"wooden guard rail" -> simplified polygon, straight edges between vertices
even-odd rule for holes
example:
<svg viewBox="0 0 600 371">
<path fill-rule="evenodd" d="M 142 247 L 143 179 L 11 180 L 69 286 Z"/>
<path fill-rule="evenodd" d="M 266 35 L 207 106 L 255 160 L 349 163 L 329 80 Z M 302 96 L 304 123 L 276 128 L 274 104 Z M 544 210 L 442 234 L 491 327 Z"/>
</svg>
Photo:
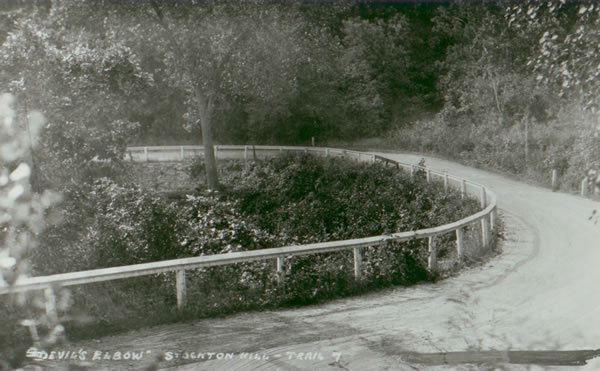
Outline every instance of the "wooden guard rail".
<svg viewBox="0 0 600 371">
<path fill-rule="evenodd" d="M 408 170 L 413 177 L 418 170 L 423 171 L 428 182 L 432 182 L 434 176 L 440 177 L 447 191 L 452 181 L 459 187 L 463 198 L 469 194 L 475 194 L 480 198 L 482 210 L 472 215 L 455 222 L 432 228 L 357 239 L 345 240 L 231 253 L 177 259 L 147 263 L 20 279 L 12 286 L 0 286 L 0 295 L 31 290 L 45 290 L 48 297 L 52 298 L 53 287 L 78 285 L 169 272 L 175 272 L 177 304 L 179 309 L 185 305 L 186 283 L 186 270 L 198 268 L 271 259 L 275 259 L 279 279 L 283 281 L 284 261 L 286 257 L 332 252 L 352 249 L 354 256 L 354 273 L 357 280 L 361 278 L 361 248 L 379 245 L 388 241 L 400 242 L 426 238 L 428 242 L 428 267 L 431 272 L 437 269 L 437 258 L 436 237 L 448 233 L 455 233 L 458 259 L 463 259 L 463 231 L 466 226 L 480 222 L 483 245 L 484 248 L 489 245 L 491 233 L 494 229 L 497 211 L 495 194 L 486 189 L 483 185 L 449 174 L 416 165 L 401 163 L 375 154 L 341 149 L 313 147 L 247 146 L 217 146 L 215 151 L 219 158 L 255 159 L 268 157 L 284 152 L 311 152 L 326 156 L 340 156 L 353 158 L 359 161 L 381 162 L 385 165 Z M 133 161 L 176 161 L 202 154 L 202 146 L 180 146 L 176 147 L 133 147 L 128 149 L 128 158 Z"/>
</svg>

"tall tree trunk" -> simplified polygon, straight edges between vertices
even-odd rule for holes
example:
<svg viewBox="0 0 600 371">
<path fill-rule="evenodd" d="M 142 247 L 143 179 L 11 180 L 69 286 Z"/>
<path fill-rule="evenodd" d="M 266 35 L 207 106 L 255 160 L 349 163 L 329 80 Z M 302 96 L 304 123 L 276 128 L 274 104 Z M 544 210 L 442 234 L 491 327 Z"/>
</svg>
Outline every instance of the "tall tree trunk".
<svg viewBox="0 0 600 371">
<path fill-rule="evenodd" d="M 217 174 L 216 159 L 214 153 L 214 147 L 212 137 L 212 120 L 213 103 L 212 98 L 206 98 L 196 87 L 196 96 L 199 106 L 202 137 L 205 165 L 205 172 L 208 188 L 215 190 L 219 188 L 218 173 Z"/>
<path fill-rule="evenodd" d="M 205 171 L 208 188 L 215 190 L 219 188 L 219 184 L 213 143 L 212 138 L 211 122 L 213 111 L 213 97 L 205 95 L 197 85 L 194 89 L 195 98 L 199 108 L 204 151 L 205 167 Z M 171 38 L 172 46 L 182 62 L 185 60 L 185 54 L 181 46 L 176 39 L 168 25 L 164 20 L 164 16 L 159 1 L 152 1 L 151 4 L 158 18 L 160 24 L 167 32 L 168 37 Z M 193 70 L 187 70 L 189 76 L 194 76 Z"/>
<path fill-rule="evenodd" d="M 500 101 L 498 89 L 498 82 L 493 80 L 493 77 L 491 80 L 491 84 L 494 96 L 494 98 L 500 119 L 500 123 L 503 127 L 504 123 L 504 115 L 503 106 Z"/>
<path fill-rule="evenodd" d="M 201 120 L 201 126 L 204 156 L 205 160 L 205 170 L 208 188 L 215 190 L 219 188 L 219 184 L 215 157 L 214 152 L 214 147 L 212 139 L 211 129 L 211 125 L 210 121 Z"/>
</svg>

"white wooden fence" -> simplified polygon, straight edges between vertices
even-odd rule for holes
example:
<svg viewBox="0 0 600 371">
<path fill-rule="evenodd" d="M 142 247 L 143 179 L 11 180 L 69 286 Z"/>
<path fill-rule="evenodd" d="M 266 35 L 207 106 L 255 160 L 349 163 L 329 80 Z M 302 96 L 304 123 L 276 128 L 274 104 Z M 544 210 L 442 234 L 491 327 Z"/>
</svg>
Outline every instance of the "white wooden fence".
<svg viewBox="0 0 600 371">
<path fill-rule="evenodd" d="M 432 182 L 435 177 L 442 181 L 446 190 L 451 186 L 459 188 L 463 198 L 475 194 L 480 200 L 482 210 L 472 215 L 452 223 L 432 228 L 363 238 L 231 253 L 177 259 L 147 263 L 20 279 L 11 286 L 0 286 L 0 295 L 10 293 L 34 290 L 45 290 L 48 298 L 53 299 L 53 286 L 69 286 L 121 279 L 167 272 L 174 272 L 176 279 L 176 292 L 178 309 L 185 305 L 186 287 L 186 270 L 214 266 L 240 263 L 260 260 L 275 259 L 278 275 L 283 280 L 283 262 L 286 257 L 332 252 L 352 249 L 354 256 L 354 275 L 357 280 L 361 279 L 361 249 L 370 246 L 377 246 L 389 241 L 403 242 L 418 239 L 428 239 L 428 269 L 434 272 L 437 268 L 437 256 L 436 237 L 453 232 L 456 236 L 456 246 L 458 259 L 464 259 L 464 229 L 468 226 L 476 223 L 480 224 L 483 248 L 489 245 L 497 214 L 496 199 L 495 194 L 482 185 L 453 175 L 412 164 L 401 163 L 375 154 L 341 149 L 314 147 L 254 146 L 245 146 L 215 146 L 215 153 L 218 159 L 243 159 L 248 160 L 276 156 L 283 152 L 307 152 L 325 156 L 341 156 L 355 159 L 359 161 L 381 162 L 385 165 L 407 170 L 413 177 L 418 170 L 423 171 L 428 182 Z M 132 147 L 128 149 L 128 158 L 133 161 L 178 161 L 202 154 L 202 146 L 179 146 L 175 147 Z"/>
<path fill-rule="evenodd" d="M 292 153 L 297 152 L 311 153 L 326 156 L 330 156 L 347 157 L 362 161 L 375 161 L 375 155 L 373 154 L 350 150 L 318 147 L 275 146 L 233 145 L 214 145 L 215 158 L 222 160 L 227 159 L 237 159 L 252 160 L 263 159 L 279 155 L 284 152 Z M 126 159 L 139 162 L 157 161 L 158 162 L 181 161 L 199 156 L 203 156 L 203 146 L 151 146 L 149 147 L 129 147 L 126 155 Z"/>
</svg>

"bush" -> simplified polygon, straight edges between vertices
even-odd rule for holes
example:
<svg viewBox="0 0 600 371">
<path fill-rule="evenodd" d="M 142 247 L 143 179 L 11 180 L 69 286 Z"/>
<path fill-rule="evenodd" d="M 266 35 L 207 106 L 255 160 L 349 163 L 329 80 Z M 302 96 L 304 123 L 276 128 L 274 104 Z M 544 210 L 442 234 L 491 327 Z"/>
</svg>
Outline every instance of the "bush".
<svg viewBox="0 0 600 371">
<path fill-rule="evenodd" d="M 293 156 L 289 155 L 270 160 L 249 169 L 247 175 L 233 193 L 234 197 L 240 201 L 240 211 L 257 222 L 258 226 L 276 235 L 285 243 L 298 242 L 303 243 L 364 237 L 425 228 L 450 222 L 471 214 L 476 205 L 462 202 L 455 192 L 444 193 L 442 186 L 427 186 L 423 177 L 416 176 L 413 180 L 407 174 L 386 169 L 381 165 L 353 163 L 346 160 L 333 158 L 321 159 L 308 155 Z"/>
<path fill-rule="evenodd" d="M 31 258 L 36 274 L 50 274 L 148 262 L 169 259 L 192 255 L 182 248 L 177 238 L 177 231 L 184 227 L 178 218 L 180 211 L 157 195 L 137 187 L 120 186 L 104 177 L 92 184 L 71 185 L 64 192 L 64 202 L 56 207 L 62 216 L 63 221 L 46 229 L 41 236 L 45 244 L 39 248 Z"/>
</svg>

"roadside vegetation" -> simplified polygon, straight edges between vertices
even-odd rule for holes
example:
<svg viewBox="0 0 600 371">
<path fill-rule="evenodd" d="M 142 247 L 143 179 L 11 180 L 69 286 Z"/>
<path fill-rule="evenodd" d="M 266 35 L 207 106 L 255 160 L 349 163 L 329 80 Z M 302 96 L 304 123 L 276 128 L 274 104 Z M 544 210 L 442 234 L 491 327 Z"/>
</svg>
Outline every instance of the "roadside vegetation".
<svg viewBox="0 0 600 371">
<path fill-rule="evenodd" d="M 64 181 L 81 181 L 79 176 L 95 157 L 120 163 L 125 145 L 196 144 L 309 144 L 314 136 L 318 145 L 334 141 L 352 142 L 366 138 L 381 138 L 390 149 L 425 151 L 547 183 L 552 169 L 557 169 L 564 189 L 573 188 L 588 169 L 600 167 L 598 116 L 598 8 L 594 1 L 528 1 L 523 2 L 499 1 L 400 2 L 389 4 L 340 2 L 318 7 L 302 3 L 237 3 L 194 5 L 183 2 L 100 3 L 88 4 L 77 1 L 2 3 L 0 84 L 17 98 L 16 111 L 42 110 L 48 120 L 35 153 L 32 180 L 36 189 L 61 188 Z M 213 189 L 219 185 L 210 150 L 204 170 Z"/>
<path fill-rule="evenodd" d="M 207 255 L 370 236 L 431 227 L 458 220 L 479 210 L 478 202 L 462 198 L 457 191 L 444 192 L 443 184 L 428 185 L 422 172 L 413 177 L 395 169 L 387 169 L 379 164 L 364 164 L 337 158 L 323 158 L 302 154 L 249 163 L 231 161 L 221 164 L 221 175 L 231 186 L 218 192 L 209 192 L 202 187 L 184 199 L 173 201 L 155 192 L 106 178 L 79 185 L 71 185 L 64 192 L 64 200 L 53 207 L 62 213 L 62 222 L 48 226 L 40 236 L 42 243 L 29 258 L 33 275 L 43 275 L 193 256 Z M 454 235 L 439 239 L 439 253 L 442 270 L 434 274 L 427 271 L 427 241 L 418 240 L 407 243 L 390 243 L 365 249 L 361 280 L 354 279 L 352 250 L 285 259 L 285 281 L 279 284 L 274 261 L 247 263 L 187 271 L 187 306 L 181 311 L 175 311 L 175 277 L 172 273 L 74 287 L 61 292 L 64 303 L 60 310 L 68 339 L 92 338 L 141 327 L 189 319 L 216 316 L 242 311 L 310 304 L 391 286 L 434 280 L 455 273 L 460 266 L 455 253 Z M 467 263 L 478 260 L 479 230 L 474 227 L 467 235 Z M 30 334 L 16 321 L 10 321 L 6 333 L 26 344 Z M 25 312 L 12 309 L 8 315 L 22 317 Z M 203 166 L 202 160 L 197 160 L 190 170 Z"/>
<path fill-rule="evenodd" d="M 594 1 L 476 1 L 373 3 L 336 2 L 321 6 L 299 2 L 97 2 L 39 0 L 0 3 L 0 89 L 9 93 L 0 103 L 0 166 L 0 239 L 0 280 L 10 284 L 21 275 L 41 274 L 212 253 L 366 235 L 436 224 L 470 209 L 430 190 L 419 190 L 412 180 L 401 182 L 375 166 L 355 170 L 343 164 L 311 162 L 308 158 L 281 160 L 248 167 L 215 162 L 211 144 L 296 144 L 350 142 L 371 138 L 390 149 L 424 151 L 546 183 L 555 168 L 564 190 L 577 187 L 586 170 L 600 167 L 598 51 L 600 12 Z M 298 304 L 361 291 L 365 288 L 346 278 L 348 262 L 340 256 L 291 261 L 287 286 L 273 286 L 272 267 L 260 263 L 198 272 L 198 291 L 216 304 L 215 308 L 187 308 L 192 313 L 222 313 L 239 309 Z M 205 144 L 205 163 L 200 167 L 211 190 L 176 203 L 121 181 L 127 145 Z M 93 318 L 107 332 L 135 325 L 114 323 L 111 308 L 130 302 L 136 288 L 148 291 L 145 298 L 164 289 L 163 302 L 138 300 L 156 313 L 173 302 L 172 277 L 161 276 L 148 283 L 140 279 L 117 285 L 131 286 L 123 297 L 80 293 L 17 297 L 3 303 L 37 321 L 44 344 L 53 344 L 88 317 L 85 311 L 67 316 L 67 324 L 43 314 L 46 304 L 55 301 L 60 308 L 92 308 Z M 371 252 L 380 265 L 371 267 L 364 287 L 431 279 L 423 273 L 421 247 L 401 246 Z M 12 319 L 1 334 L 26 334 L 26 329 Z M 233 304 L 231 297 L 217 294 L 223 286 L 243 299 Z M 400 258 L 392 263 L 384 255 L 395 248 Z M 329 277 L 320 277 L 324 267 L 335 268 Z M 343 181 L 327 177 L 333 170 Z M 0 359 L 13 359 L 3 352 Z"/>
<path fill-rule="evenodd" d="M 558 171 L 560 189 L 567 191 L 577 191 L 586 172 L 600 167 L 600 131 L 598 111 L 598 31 L 599 13 L 597 3 L 583 1 L 469 2 L 457 1 L 434 7 L 421 6 L 414 9 L 425 18 L 409 18 L 411 24 L 424 26 L 423 39 L 431 49 L 427 58 L 434 66 L 429 70 L 433 88 L 430 97 L 435 97 L 436 107 L 419 110 L 421 117 L 391 116 L 389 125 L 383 132 L 357 139 L 324 138 L 325 142 L 354 146 L 358 148 L 377 148 L 435 154 L 470 165 L 497 171 L 550 187 L 552 170 Z M 429 18 L 425 10 L 432 10 Z"/>
<path fill-rule="evenodd" d="M 76 1 L 8 3 L 2 5 L 0 83 L 17 98 L 17 112 L 40 108 L 48 120 L 33 157 L 33 181 L 35 189 L 60 188 L 65 181 L 81 181 L 80 175 L 95 158 L 119 163 L 126 145 L 201 144 L 309 144 L 314 136 L 318 145 L 334 141 L 352 142 L 366 138 L 379 138 L 391 149 L 429 152 L 547 183 L 553 169 L 558 170 L 563 189 L 573 189 L 588 169 L 600 167 L 597 82 L 598 8 L 593 1 L 529 1 L 517 3 L 510 1 L 473 1 L 373 3 L 340 2 L 317 7 L 304 3 L 237 3 L 193 5 L 185 2 L 100 3 L 88 4 Z M 218 175 L 209 149 L 204 170 L 211 188 L 218 188 Z"/>
<path fill-rule="evenodd" d="M 45 242 L 31 257 L 34 275 L 43 275 L 193 256 L 208 255 L 371 236 L 431 227 L 458 220 L 479 210 L 478 202 L 462 199 L 456 191 L 444 193 L 443 184 L 427 185 L 423 175 L 415 177 L 375 164 L 360 164 L 344 159 L 324 159 L 309 155 L 289 156 L 246 164 L 234 161 L 223 164 L 222 175 L 232 186 L 219 192 L 200 191 L 175 202 L 130 184 L 122 185 L 105 178 L 83 186 L 74 186 L 66 192 L 66 202 L 58 206 L 64 211 L 62 223 L 47 228 L 41 237 Z M 194 317 L 221 314 L 243 310 L 313 303 L 327 299 L 359 293 L 367 289 L 437 279 L 427 271 L 427 249 L 424 241 L 369 248 L 365 252 L 364 279 L 354 281 L 352 251 L 292 258 L 286 261 L 285 284 L 278 285 L 274 261 L 241 264 L 190 271 L 188 277 L 190 300 L 183 314 L 175 316 Z M 173 273 L 154 277 L 83 286 L 72 290 L 73 310 L 95 318 L 93 326 L 83 326 L 81 331 L 87 336 L 162 322 L 164 314 L 173 312 L 175 296 Z M 454 241 L 451 235 L 442 242 L 440 256 L 453 255 Z M 156 308 L 146 313 L 157 313 L 139 319 L 133 314 L 144 308 Z M 447 268 L 454 269 L 459 262 L 453 261 Z"/>
</svg>

